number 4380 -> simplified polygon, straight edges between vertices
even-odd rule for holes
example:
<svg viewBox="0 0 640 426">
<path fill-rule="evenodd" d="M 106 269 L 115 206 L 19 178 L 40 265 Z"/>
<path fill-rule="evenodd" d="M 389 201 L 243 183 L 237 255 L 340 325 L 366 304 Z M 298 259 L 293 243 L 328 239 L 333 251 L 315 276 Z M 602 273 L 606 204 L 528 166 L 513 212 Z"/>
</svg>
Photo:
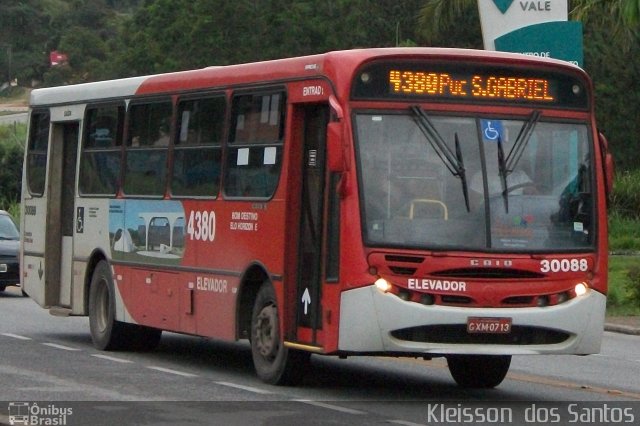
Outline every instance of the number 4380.
<svg viewBox="0 0 640 426">
<path fill-rule="evenodd" d="M 187 226 L 187 233 L 190 239 L 198 241 L 214 241 L 216 229 L 216 217 L 214 211 L 191 211 Z"/>
</svg>

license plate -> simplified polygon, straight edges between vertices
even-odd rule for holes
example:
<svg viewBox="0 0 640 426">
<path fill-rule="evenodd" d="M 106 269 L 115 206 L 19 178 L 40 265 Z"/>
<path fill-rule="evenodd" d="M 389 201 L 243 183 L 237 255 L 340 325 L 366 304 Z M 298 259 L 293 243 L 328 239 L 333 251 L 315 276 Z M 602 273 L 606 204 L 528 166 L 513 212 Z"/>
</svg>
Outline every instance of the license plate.
<svg viewBox="0 0 640 426">
<path fill-rule="evenodd" d="M 512 318 L 506 317 L 469 317 L 467 320 L 467 332 L 473 334 L 507 334 L 511 332 L 512 324 Z"/>
</svg>

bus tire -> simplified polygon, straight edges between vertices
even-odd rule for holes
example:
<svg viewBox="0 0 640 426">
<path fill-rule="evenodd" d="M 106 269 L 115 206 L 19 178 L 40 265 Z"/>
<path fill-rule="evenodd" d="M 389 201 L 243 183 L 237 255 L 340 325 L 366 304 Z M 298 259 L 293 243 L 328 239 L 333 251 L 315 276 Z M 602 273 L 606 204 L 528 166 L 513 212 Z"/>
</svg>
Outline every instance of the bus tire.
<svg viewBox="0 0 640 426">
<path fill-rule="evenodd" d="M 97 265 L 93 273 L 89 291 L 89 321 L 92 340 L 95 347 L 100 350 L 112 350 L 123 349 L 127 340 L 127 324 L 120 322 L 115 319 L 115 291 L 110 268 L 107 262 L 102 259 Z"/>
<path fill-rule="evenodd" d="M 299 382 L 310 359 L 310 353 L 287 348 L 280 333 L 279 322 L 279 314 L 274 289 L 270 283 L 264 282 L 257 294 L 252 314 L 251 331 L 251 348 L 254 367 L 259 378 L 264 382 L 275 385 L 291 385 Z"/>
<path fill-rule="evenodd" d="M 450 373 L 458 385 L 465 388 L 493 388 L 499 385 L 503 381 L 509 369 L 512 356 L 508 355 L 497 356 L 491 355 L 455 355 L 446 357 Z"/>
</svg>

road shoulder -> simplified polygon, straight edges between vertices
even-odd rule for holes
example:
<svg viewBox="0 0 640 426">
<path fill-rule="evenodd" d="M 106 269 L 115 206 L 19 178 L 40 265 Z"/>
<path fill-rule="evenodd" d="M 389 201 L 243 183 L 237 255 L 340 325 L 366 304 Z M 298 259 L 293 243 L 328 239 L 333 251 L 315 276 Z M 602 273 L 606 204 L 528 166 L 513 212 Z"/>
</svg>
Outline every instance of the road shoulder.
<svg viewBox="0 0 640 426">
<path fill-rule="evenodd" d="M 626 334 L 635 335 L 640 335 L 640 316 L 607 316 L 605 320 L 605 330 L 608 331 Z"/>
</svg>

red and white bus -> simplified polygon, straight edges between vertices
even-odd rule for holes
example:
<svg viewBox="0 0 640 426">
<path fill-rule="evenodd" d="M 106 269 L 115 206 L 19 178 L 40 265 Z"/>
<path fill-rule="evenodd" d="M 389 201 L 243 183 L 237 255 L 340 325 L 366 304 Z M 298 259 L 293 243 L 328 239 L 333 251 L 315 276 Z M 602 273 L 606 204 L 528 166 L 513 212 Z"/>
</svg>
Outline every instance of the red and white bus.
<svg viewBox="0 0 640 426">
<path fill-rule="evenodd" d="M 164 330 L 231 341 L 249 338 L 257 376 L 271 384 L 295 382 L 311 354 L 347 356 L 370 355 L 446 357 L 453 377 L 463 387 L 495 387 L 505 378 L 513 354 L 590 354 L 600 351 L 607 289 L 607 189 L 611 184 L 611 159 L 595 124 L 592 84 L 584 71 L 568 63 L 494 52 L 423 48 L 358 50 L 36 90 L 32 92 L 22 198 L 22 285 L 31 298 L 56 314 L 89 315 L 92 340 L 98 349 L 153 348 Z"/>
</svg>

